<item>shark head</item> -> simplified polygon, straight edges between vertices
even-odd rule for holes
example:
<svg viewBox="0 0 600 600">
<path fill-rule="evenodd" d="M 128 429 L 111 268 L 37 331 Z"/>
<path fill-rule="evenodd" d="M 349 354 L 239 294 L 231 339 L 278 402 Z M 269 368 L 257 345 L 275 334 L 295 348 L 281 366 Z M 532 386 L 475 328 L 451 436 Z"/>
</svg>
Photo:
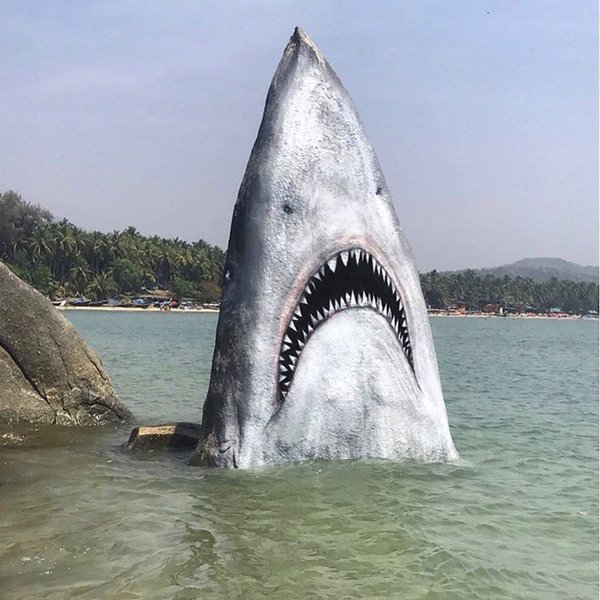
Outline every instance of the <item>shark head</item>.
<svg viewBox="0 0 600 600">
<path fill-rule="evenodd" d="M 398 222 L 387 185 L 349 95 L 319 50 L 302 30 L 297 28 L 288 44 L 270 86 L 264 114 L 235 205 L 223 279 L 223 293 L 210 383 L 203 414 L 203 438 L 191 462 L 226 467 L 249 467 L 291 461 L 372 457 L 447 460 L 457 457 L 450 434 L 427 313 L 411 251 Z"/>
</svg>

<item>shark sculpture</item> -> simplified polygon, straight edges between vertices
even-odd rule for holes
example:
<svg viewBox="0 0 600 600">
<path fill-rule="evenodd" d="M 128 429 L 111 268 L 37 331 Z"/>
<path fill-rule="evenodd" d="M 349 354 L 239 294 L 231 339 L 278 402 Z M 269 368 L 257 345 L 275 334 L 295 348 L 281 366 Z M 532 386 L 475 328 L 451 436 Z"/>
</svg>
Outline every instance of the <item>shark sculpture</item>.
<svg viewBox="0 0 600 600">
<path fill-rule="evenodd" d="M 316 46 L 299 27 L 288 44 L 270 86 L 263 117 L 235 205 L 223 280 L 223 291 L 210 384 L 203 412 L 203 435 L 191 463 L 240 468 L 314 459 L 349 459 L 370 457 L 440 461 L 458 457 L 450 434 L 427 313 L 411 251 L 398 223 L 388 188 L 349 95 Z"/>
</svg>

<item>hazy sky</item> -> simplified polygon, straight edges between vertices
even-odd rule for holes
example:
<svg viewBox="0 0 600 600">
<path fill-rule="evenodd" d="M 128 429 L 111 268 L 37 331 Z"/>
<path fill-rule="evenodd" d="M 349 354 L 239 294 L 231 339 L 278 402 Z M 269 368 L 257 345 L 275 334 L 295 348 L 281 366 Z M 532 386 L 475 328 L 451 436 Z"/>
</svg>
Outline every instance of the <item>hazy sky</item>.
<svg viewBox="0 0 600 600">
<path fill-rule="evenodd" d="M 586 264 L 598 264 L 597 1 L 520 1 L 288 1 L 40 2 L 0 1 L 0 190 L 12 189 L 82 227 L 110 231 L 134 224 L 141 232 L 226 245 L 235 197 L 259 125 L 269 82 L 295 24 L 303 26 L 323 52 L 353 97 L 394 197 L 396 208 L 421 270 L 492 266 L 528 256 L 556 256 Z"/>
</svg>

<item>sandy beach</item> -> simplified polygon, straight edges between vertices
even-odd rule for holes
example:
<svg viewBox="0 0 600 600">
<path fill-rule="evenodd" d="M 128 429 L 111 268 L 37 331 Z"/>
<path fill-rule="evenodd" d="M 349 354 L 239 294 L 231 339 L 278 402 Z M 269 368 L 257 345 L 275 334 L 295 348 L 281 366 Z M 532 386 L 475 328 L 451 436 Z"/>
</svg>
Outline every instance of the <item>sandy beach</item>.
<svg viewBox="0 0 600 600">
<path fill-rule="evenodd" d="M 150 307 L 146 308 L 126 307 L 118 307 L 102 306 L 98 307 L 82 306 L 78 307 L 74 306 L 56 306 L 57 309 L 63 311 L 73 311 L 77 312 L 92 311 L 111 312 L 150 313 L 219 313 L 219 309 L 211 308 L 193 309 L 191 308 L 187 309 L 173 308 L 166 311 L 159 308 Z M 503 316 L 502 315 L 478 313 L 479 314 L 464 314 L 450 313 L 446 314 L 430 313 L 428 317 L 437 318 L 477 318 L 488 319 L 492 318 L 521 319 L 564 320 L 577 320 L 581 319 L 598 320 L 598 317 L 589 316 L 569 315 L 552 316 L 536 314 L 514 314 Z"/>
<path fill-rule="evenodd" d="M 434 313 L 427 315 L 431 318 L 479 318 L 488 319 L 492 318 L 497 319 L 531 319 L 560 321 L 573 320 L 578 320 L 582 319 L 589 320 L 598 320 L 598 317 L 591 316 L 569 315 L 552 316 L 541 314 L 512 314 L 508 315 L 484 314 L 459 314 L 453 313 L 443 314 Z"/>
<path fill-rule="evenodd" d="M 56 306 L 57 309 L 61 311 L 72 311 L 79 312 L 90 311 L 111 312 L 154 313 L 218 313 L 219 309 L 208 308 L 196 309 L 186 309 L 172 308 L 168 310 L 164 310 L 159 308 L 149 307 L 145 308 L 112 306 L 97 306 L 99 307 L 82 306 L 78 307 L 74 306 Z"/>
</svg>

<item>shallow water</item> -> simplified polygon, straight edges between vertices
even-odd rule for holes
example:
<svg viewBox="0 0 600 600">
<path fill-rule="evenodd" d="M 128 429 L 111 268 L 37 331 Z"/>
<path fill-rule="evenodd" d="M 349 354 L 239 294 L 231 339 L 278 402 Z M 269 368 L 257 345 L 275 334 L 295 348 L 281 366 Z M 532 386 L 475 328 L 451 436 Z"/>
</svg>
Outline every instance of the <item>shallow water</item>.
<svg viewBox="0 0 600 600">
<path fill-rule="evenodd" d="M 451 428 L 461 459 L 455 464 L 425 465 L 376 461 L 307 464 L 250 471 L 212 471 L 186 466 L 185 455 L 135 455 L 121 449 L 130 428 L 48 430 L 24 428 L 0 439 L 0 598 L 26 598 L 296 598 L 598 598 L 598 567 L 598 322 L 436 318 L 432 323 Z M 208 382 L 216 316 L 208 314 L 71 313 L 66 314 L 101 356 L 118 392 L 142 423 L 200 419 L 202 401 Z"/>
</svg>

